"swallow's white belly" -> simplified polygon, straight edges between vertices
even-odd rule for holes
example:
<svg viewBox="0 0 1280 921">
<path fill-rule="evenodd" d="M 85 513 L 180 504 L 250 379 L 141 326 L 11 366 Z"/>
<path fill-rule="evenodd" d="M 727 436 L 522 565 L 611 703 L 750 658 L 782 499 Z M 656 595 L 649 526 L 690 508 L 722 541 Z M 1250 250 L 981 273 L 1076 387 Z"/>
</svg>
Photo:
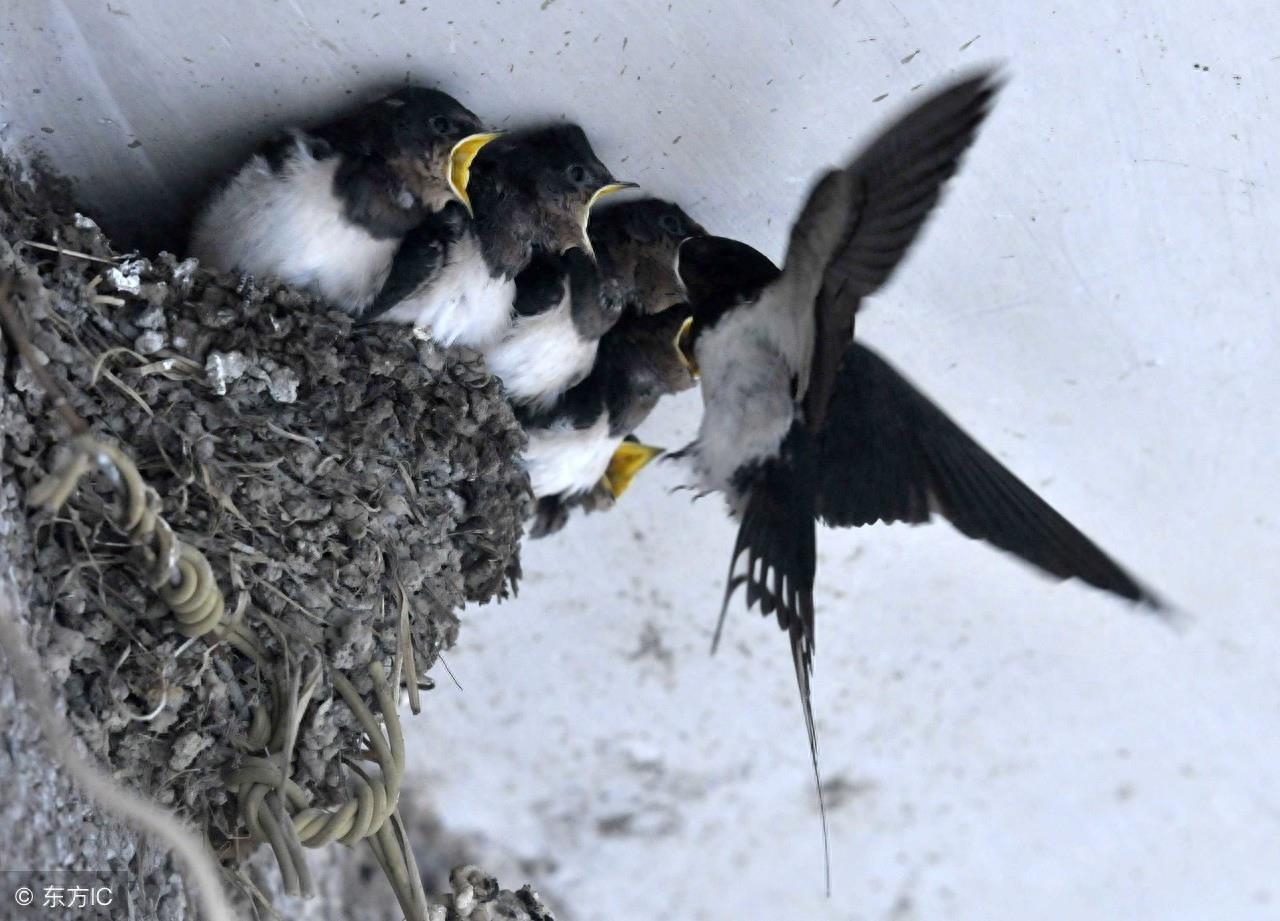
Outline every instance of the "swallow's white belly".
<svg viewBox="0 0 1280 921">
<path fill-rule="evenodd" d="M 696 442 L 690 452 L 701 489 L 722 492 L 735 512 L 741 500 L 733 481 L 736 473 L 745 466 L 777 456 L 795 417 L 791 366 L 777 346 L 777 339 L 756 314 L 757 307 L 737 309 L 699 337 L 696 356 L 700 369 L 704 411 Z"/>
<path fill-rule="evenodd" d="M 514 401 L 541 408 L 547 407 L 559 396 L 587 375 L 594 364 L 598 340 L 584 340 L 573 325 L 570 308 L 570 295 L 567 284 L 565 293 L 557 307 L 534 315 L 517 317 L 500 341 L 484 352 L 490 370 L 503 381 L 505 390 Z"/>
<path fill-rule="evenodd" d="M 254 156 L 224 188 L 217 192 L 196 221 L 191 252 L 208 268 L 274 278 L 311 290 L 345 312 L 357 314 L 371 302 L 386 280 L 399 240 L 377 238 L 345 217 L 342 202 L 334 192 L 334 176 L 339 164 L 338 156 L 316 161 L 300 142 L 279 174 L 272 171 L 263 156 Z"/>
<path fill-rule="evenodd" d="M 492 275 L 481 253 L 479 243 L 470 231 L 449 247 L 443 269 L 421 289 L 398 303 L 377 319 L 384 321 L 410 323 L 416 327 L 428 329 L 435 340 L 447 346 L 456 344 L 482 350 L 498 340 L 511 324 L 511 313 L 515 295 L 515 280 Z"/>
<path fill-rule="evenodd" d="M 530 431 L 524 461 L 536 497 L 586 492 L 593 488 L 605 474 L 613 454 L 623 439 L 610 435 L 608 415 L 604 413 L 598 422 L 587 428 L 575 429 L 566 423 L 546 429 Z"/>
</svg>

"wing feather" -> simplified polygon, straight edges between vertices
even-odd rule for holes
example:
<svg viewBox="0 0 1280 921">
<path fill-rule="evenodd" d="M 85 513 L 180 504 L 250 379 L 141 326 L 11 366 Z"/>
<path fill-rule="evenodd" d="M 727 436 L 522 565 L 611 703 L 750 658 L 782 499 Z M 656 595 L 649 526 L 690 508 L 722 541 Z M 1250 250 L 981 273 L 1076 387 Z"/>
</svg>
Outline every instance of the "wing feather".
<svg viewBox="0 0 1280 921">
<path fill-rule="evenodd" d="M 859 343 L 848 347 L 830 409 L 828 424 L 821 434 L 816 512 L 821 521 L 841 528 L 883 522 L 924 523 L 936 509 L 966 536 L 984 541 L 1015 555 L 1059 579 L 1077 578 L 1102 589 L 1157 609 L 1163 607 L 1159 599 L 982 447 L 883 359 Z"/>
<path fill-rule="evenodd" d="M 862 299 L 883 285 L 899 265 L 940 198 L 943 184 L 954 174 L 990 108 L 999 84 L 990 72 L 981 72 L 952 84 L 921 102 L 884 130 L 842 170 L 828 173 L 817 183 L 794 226 L 782 277 L 775 284 L 784 287 L 786 308 L 801 311 L 814 310 L 813 343 L 803 395 L 806 419 L 812 432 L 821 429 L 843 351 L 852 338 L 854 317 Z"/>
</svg>

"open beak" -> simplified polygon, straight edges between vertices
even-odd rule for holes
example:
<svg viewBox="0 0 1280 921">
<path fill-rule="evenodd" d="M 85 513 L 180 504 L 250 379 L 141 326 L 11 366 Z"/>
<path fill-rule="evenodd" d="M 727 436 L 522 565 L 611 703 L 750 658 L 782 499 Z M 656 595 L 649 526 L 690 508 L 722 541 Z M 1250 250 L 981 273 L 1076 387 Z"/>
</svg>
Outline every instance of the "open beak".
<svg viewBox="0 0 1280 921">
<path fill-rule="evenodd" d="M 472 213 L 472 207 L 467 191 L 471 165 L 479 151 L 488 143 L 500 136 L 501 132 L 471 134 L 454 145 L 449 156 L 448 173 L 448 180 L 451 191 L 467 209 L 468 213 Z"/>
<path fill-rule="evenodd" d="M 611 182 L 601 187 L 592 195 L 582 212 L 580 222 L 583 245 L 586 252 L 594 258 L 594 251 L 588 235 L 588 226 L 591 210 L 599 200 L 607 196 L 622 191 L 639 188 L 639 184 L 632 182 Z"/>
<path fill-rule="evenodd" d="M 663 449 L 630 441 L 624 441 L 613 453 L 603 479 L 604 484 L 615 500 L 622 496 L 637 474 L 652 460 L 663 453 Z"/>
<path fill-rule="evenodd" d="M 699 378 L 699 370 L 694 356 L 690 347 L 690 342 L 693 320 L 691 315 L 683 321 L 675 337 L 673 344 L 680 362 L 683 366 L 695 380 Z"/>
</svg>

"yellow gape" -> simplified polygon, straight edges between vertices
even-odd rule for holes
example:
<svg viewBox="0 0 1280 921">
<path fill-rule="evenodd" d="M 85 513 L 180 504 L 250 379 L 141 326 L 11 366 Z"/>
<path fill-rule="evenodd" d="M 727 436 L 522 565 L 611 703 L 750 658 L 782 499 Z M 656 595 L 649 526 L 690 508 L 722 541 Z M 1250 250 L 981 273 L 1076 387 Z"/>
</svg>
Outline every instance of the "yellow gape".
<svg viewBox="0 0 1280 921">
<path fill-rule="evenodd" d="M 692 328 L 693 318 L 692 315 L 683 321 L 673 342 L 676 352 L 681 363 L 695 380 L 699 377 L 699 372 L 695 358 L 689 348 L 689 340 Z"/>
<path fill-rule="evenodd" d="M 591 197 L 582 211 L 580 217 L 580 223 L 583 245 L 586 252 L 594 257 L 594 251 L 588 235 L 588 226 L 591 210 L 600 199 L 607 196 L 621 191 L 638 188 L 638 184 L 633 182 L 613 182 L 599 188 Z"/>
<path fill-rule="evenodd" d="M 462 139 L 452 148 L 449 159 L 448 179 L 451 190 L 462 204 L 472 213 L 472 207 L 467 191 L 471 165 L 479 151 L 491 141 L 500 136 L 501 132 L 473 134 Z"/>
<path fill-rule="evenodd" d="M 637 474 L 653 459 L 663 453 L 663 449 L 634 442 L 624 441 L 613 453 L 603 479 L 603 483 L 615 499 L 619 498 L 628 487 Z"/>
</svg>

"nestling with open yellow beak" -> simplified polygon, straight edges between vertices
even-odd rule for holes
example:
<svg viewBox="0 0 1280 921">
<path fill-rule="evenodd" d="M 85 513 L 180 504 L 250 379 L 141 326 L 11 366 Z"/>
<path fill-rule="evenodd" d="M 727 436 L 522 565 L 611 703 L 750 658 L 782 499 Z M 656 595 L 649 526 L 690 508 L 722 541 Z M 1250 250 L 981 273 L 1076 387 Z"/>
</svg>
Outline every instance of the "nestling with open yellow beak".
<svg viewBox="0 0 1280 921">
<path fill-rule="evenodd" d="M 623 317 L 603 336 L 590 374 L 547 408 L 516 407 L 529 440 L 524 457 L 538 503 L 530 534 L 536 537 L 561 529 L 573 507 L 594 510 L 609 507 L 628 487 L 638 472 L 662 451 L 630 438 L 663 396 L 690 388 L 694 381 L 677 350 L 676 335 L 690 316 L 675 269 L 675 253 L 682 242 L 705 231 L 675 204 L 655 199 L 643 199 L 606 207 L 592 225 L 591 238 L 608 284 L 614 286 L 625 305 Z"/>
<path fill-rule="evenodd" d="M 622 306 L 598 271 L 587 232 L 588 217 L 597 200 L 632 185 L 616 181 L 596 156 L 580 127 L 560 125 L 507 134 L 482 150 L 472 166 L 470 187 L 475 217 L 455 223 L 447 234 L 417 230 L 402 245 L 386 287 L 370 312 L 380 320 L 409 323 L 428 331 L 441 344 L 464 344 L 484 352 L 489 365 L 515 404 L 549 402 L 589 372 L 599 338 L 616 320 Z"/>
<path fill-rule="evenodd" d="M 406 87 L 314 130 L 293 130 L 265 145 L 209 198 L 193 227 L 191 251 L 207 268 L 275 278 L 312 291 L 343 311 L 359 316 L 370 306 L 388 277 L 395 254 L 406 234 L 450 208 L 468 209 L 467 176 L 475 154 L 495 135 L 483 132 L 476 116 L 447 94 L 433 89 Z"/>
</svg>

